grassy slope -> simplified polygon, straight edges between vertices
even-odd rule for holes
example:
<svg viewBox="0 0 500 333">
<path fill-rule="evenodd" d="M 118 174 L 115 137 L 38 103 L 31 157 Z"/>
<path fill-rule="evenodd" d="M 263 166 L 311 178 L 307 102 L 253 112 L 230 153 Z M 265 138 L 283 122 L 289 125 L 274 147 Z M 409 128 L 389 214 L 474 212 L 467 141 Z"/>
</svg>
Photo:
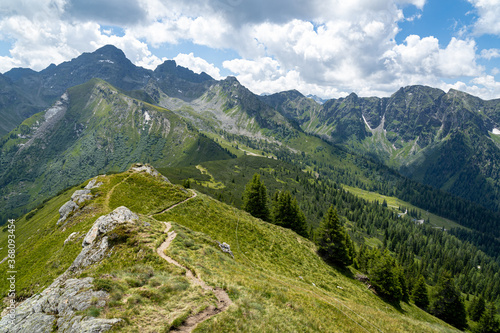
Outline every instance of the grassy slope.
<svg viewBox="0 0 500 333">
<path fill-rule="evenodd" d="M 96 315 L 108 317 L 125 317 L 127 323 L 117 331 L 167 331 L 172 323 L 181 321 L 188 313 L 200 311 L 215 299 L 212 295 L 188 284 L 182 270 L 174 267 L 161 260 L 154 251 L 165 238 L 163 221 L 171 221 L 178 234 L 167 253 L 194 271 L 209 284 L 222 287 L 227 290 L 235 304 L 228 310 L 200 325 L 198 331 L 311 331 L 338 331 L 355 332 L 364 331 L 375 332 L 379 329 L 386 332 L 408 331 L 445 332 L 455 330 L 412 305 L 402 304 L 401 308 L 396 308 L 378 298 L 362 284 L 351 278 L 349 272 L 340 272 L 324 263 L 315 253 L 315 245 L 291 231 L 258 220 L 243 212 L 199 193 L 197 197 L 155 218 L 142 215 L 139 222 L 121 231 L 124 238 L 116 244 L 110 257 L 91 267 L 82 274 L 96 277 L 98 286 L 111 292 L 111 303 Z M 71 196 L 72 190 L 50 200 L 27 222 L 24 217 L 17 222 L 17 240 L 18 252 L 16 260 L 18 292 L 26 296 L 40 291 L 68 267 L 81 249 L 81 238 L 97 218 L 119 205 L 136 206 L 136 211 L 143 214 L 160 211 L 187 196 L 178 186 L 165 184 L 148 176 L 125 173 L 103 177 L 104 186 L 93 191 L 99 196 L 87 203 L 80 212 L 69 219 L 65 227 L 54 225 L 58 217 L 57 209 Z M 230 243 L 235 259 L 220 251 L 214 240 Z M 0 233 L 1 256 L 5 255 L 6 232 Z M 73 232 L 80 232 L 79 238 L 64 245 L 64 240 Z M 0 282 L 1 291 L 6 290 L 5 280 Z M 5 274 L 5 263 L 0 266 L 0 274 Z"/>
</svg>

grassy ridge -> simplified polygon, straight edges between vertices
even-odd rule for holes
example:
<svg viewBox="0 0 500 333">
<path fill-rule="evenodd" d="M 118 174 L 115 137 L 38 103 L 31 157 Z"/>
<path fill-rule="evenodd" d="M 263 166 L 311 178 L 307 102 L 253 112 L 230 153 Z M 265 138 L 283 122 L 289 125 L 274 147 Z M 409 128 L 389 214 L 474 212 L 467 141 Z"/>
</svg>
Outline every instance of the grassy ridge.
<svg viewBox="0 0 500 333">
<path fill-rule="evenodd" d="M 360 332 L 360 324 L 369 331 L 376 331 L 375 326 L 384 331 L 398 332 L 415 331 L 455 331 L 413 306 L 403 304 L 401 308 L 395 308 L 382 301 L 362 284 L 352 279 L 349 272 L 340 272 L 325 264 L 315 253 L 315 246 L 309 241 L 288 230 L 258 220 L 245 213 L 203 195 L 197 197 L 161 215 L 155 216 L 158 220 L 175 221 L 174 229 L 178 230 L 180 236 L 174 241 L 169 254 L 195 270 L 205 281 L 226 288 L 238 306 L 220 315 L 219 319 L 202 324 L 199 331 L 296 331 L 299 326 L 301 331 L 312 332 L 322 331 L 331 332 L 335 331 Z M 228 242 L 235 256 L 235 260 L 219 252 L 214 240 Z"/>
<path fill-rule="evenodd" d="M 201 324 L 197 330 L 204 332 L 221 331 L 265 332 L 276 331 L 333 332 L 338 331 L 359 332 L 363 326 L 368 332 L 383 331 L 396 332 L 400 331 L 453 332 L 452 328 L 412 305 L 402 304 L 401 308 L 396 308 L 382 301 L 362 284 L 351 278 L 349 272 L 341 272 L 325 264 L 315 253 L 315 246 L 309 241 L 288 230 L 269 224 L 202 194 L 154 218 L 142 214 L 136 223 L 121 228 L 110 257 L 106 257 L 101 263 L 89 267 L 81 275 L 95 277 L 95 288 L 107 290 L 112 295 L 109 304 L 103 309 L 93 309 L 89 314 L 94 316 L 125 318 L 125 323 L 115 331 L 130 332 L 146 327 L 145 332 L 167 331 L 189 315 L 201 311 L 215 300 L 212 294 L 186 283 L 183 270 L 168 264 L 154 252 L 165 238 L 163 221 L 172 221 L 174 229 L 178 234 L 168 250 L 168 254 L 191 269 L 209 284 L 222 287 L 228 292 L 234 303 L 227 311 Z M 104 184 L 93 192 L 98 196 L 84 205 L 79 212 L 70 217 L 64 227 L 55 224 L 58 218 L 57 210 L 70 197 L 74 188 L 51 200 L 27 221 L 25 216 L 17 222 L 18 228 L 17 284 L 20 295 L 27 296 L 40 291 L 69 266 L 81 249 L 81 239 L 96 219 L 118 205 L 130 205 L 137 198 L 151 204 L 146 207 L 136 207 L 146 213 L 162 210 L 186 196 L 182 189 L 146 175 L 127 172 L 99 178 Z M 214 240 L 229 243 L 235 255 L 234 259 L 221 251 Z M 63 245 L 71 232 L 80 232 L 79 237 Z M 5 233 L 1 233 L 0 246 L 5 248 Z M 1 264 L 0 274 L 5 274 L 6 264 Z M 1 280 L 0 286 L 3 292 L 7 288 Z"/>
<path fill-rule="evenodd" d="M 206 160 L 232 158 L 229 153 L 212 140 L 200 133 L 187 122 L 168 110 L 129 97 L 102 80 L 94 79 L 82 85 L 68 89 L 69 103 L 66 113 L 45 132 L 41 134 L 37 131 L 43 121 L 43 112 L 33 116 L 0 141 L 0 221 L 1 225 L 9 218 L 15 218 L 25 213 L 62 189 L 75 185 L 89 178 L 109 171 L 122 172 L 132 164 L 139 161 L 164 167 L 168 166 L 197 164 Z M 40 136 L 30 146 L 22 148 L 21 144 L 25 143 L 36 134 Z"/>
</svg>

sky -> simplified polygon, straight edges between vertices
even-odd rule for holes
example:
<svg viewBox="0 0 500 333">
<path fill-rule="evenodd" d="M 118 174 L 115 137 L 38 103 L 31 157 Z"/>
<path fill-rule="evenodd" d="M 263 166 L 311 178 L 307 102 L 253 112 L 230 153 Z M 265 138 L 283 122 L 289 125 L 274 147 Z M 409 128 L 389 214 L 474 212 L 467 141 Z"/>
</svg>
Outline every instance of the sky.
<svg viewBox="0 0 500 333">
<path fill-rule="evenodd" d="M 306 95 L 313 94 L 325 99 L 342 97 L 354 92 L 360 96 L 389 96 L 401 87 L 419 84 L 447 90 L 453 88 L 487 99 L 500 98 L 500 0 L 220 0 L 2 0 L 0 4 L 0 74 L 16 67 L 25 67 L 40 71 L 52 63 L 58 64 L 111 43 L 121 49 L 134 64 L 151 69 L 169 59 L 198 73 L 204 71 L 217 80 L 233 75 L 244 85 L 255 93 L 260 94 L 296 89 Z"/>
</svg>

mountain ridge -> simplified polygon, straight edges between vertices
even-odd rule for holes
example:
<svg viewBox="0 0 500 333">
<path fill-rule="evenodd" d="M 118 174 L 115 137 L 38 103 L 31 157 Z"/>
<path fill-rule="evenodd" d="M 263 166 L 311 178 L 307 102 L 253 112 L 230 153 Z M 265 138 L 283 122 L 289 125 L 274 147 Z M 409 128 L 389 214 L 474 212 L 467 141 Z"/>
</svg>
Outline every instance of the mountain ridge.
<svg viewBox="0 0 500 333">
<path fill-rule="evenodd" d="M 448 93 L 436 88 L 419 85 L 403 87 L 389 97 L 359 97 L 353 93 L 343 98 L 329 100 L 322 105 L 315 108 L 299 106 L 307 100 L 303 95 L 284 98 L 287 92 L 261 97 L 263 101 L 276 108 L 288 117 L 296 120 L 304 131 L 321 136 L 333 144 L 343 147 L 349 151 L 368 157 L 392 167 L 408 177 L 451 193 L 482 204 L 491 209 L 498 210 L 500 206 L 500 183 L 497 181 L 500 169 L 500 142 L 496 136 L 500 123 L 500 98 L 486 101 L 466 93 L 451 89 Z M 483 193 L 493 193 L 494 198 L 488 197 L 485 202 Z"/>
<path fill-rule="evenodd" d="M 0 147 L 0 162 L 2 171 L 0 175 L 0 189 L 3 199 L 1 204 L 0 215 L 13 214 L 35 203 L 39 203 L 45 198 L 81 180 L 107 171 L 122 171 L 138 160 L 152 161 L 164 166 L 186 163 L 195 163 L 200 160 L 213 158 L 218 159 L 230 158 L 230 154 L 214 142 L 201 134 L 188 123 L 170 111 L 132 98 L 121 93 L 108 83 L 99 79 L 94 79 L 86 83 L 69 89 L 54 106 L 25 120 L 11 135 L 2 139 Z"/>
<path fill-rule="evenodd" d="M 69 61 L 64 62 L 58 65 L 53 64 L 38 72 L 23 68 L 14 68 L 2 75 L 10 80 L 9 88 L 20 90 L 27 101 L 21 104 L 29 112 L 24 112 L 22 116 L 9 121 L 9 110 L 19 107 L 19 103 L 15 103 L 11 101 L 0 102 L 0 118 L 7 120 L 0 128 L 0 136 L 4 135 L 28 117 L 47 108 L 53 103 L 69 88 L 86 82 L 94 78 L 100 78 L 125 91 L 144 89 L 150 80 L 157 79 L 168 81 L 169 76 L 177 79 L 171 83 L 178 85 L 184 82 L 194 81 L 197 76 L 202 80 L 212 79 L 206 74 L 197 74 L 186 68 L 176 65 L 174 60 L 168 60 L 157 67 L 157 72 L 134 65 L 121 50 L 112 45 L 106 45 L 93 52 L 85 53 Z"/>
</svg>

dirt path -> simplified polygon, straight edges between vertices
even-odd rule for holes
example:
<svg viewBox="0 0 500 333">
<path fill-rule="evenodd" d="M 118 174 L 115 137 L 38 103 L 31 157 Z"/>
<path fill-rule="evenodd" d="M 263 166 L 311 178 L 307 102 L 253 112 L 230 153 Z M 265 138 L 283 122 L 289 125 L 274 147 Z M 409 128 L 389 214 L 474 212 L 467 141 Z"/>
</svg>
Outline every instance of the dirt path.
<svg viewBox="0 0 500 333">
<path fill-rule="evenodd" d="M 176 236 L 175 230 L 169 231 L 171 228 L 171 223 L 167 222 L 162 222 L 165 224 L 166 228 L 164 232 L 168 234 L 167 239 L 158 247 L 157 251 L 158 255 L 170 263 L 186 270 L 186 276 L 190 283 L 199 286 L 207 291 L 212 291 L 215 295 L 218 301 L 217 307 L 210 305 L 204 310 L 187 318 L 183 324 L 177 328 L 172 330 L 176 332 L 191 332 L 198 324 L 227 309 L 232 302 L 226 292 L 222 289 L 209 286 L 202 280 L 193 274 L 193 272 L 176 261 L 164 253 Z M 168 209 L 174 208 L 173 206 Z"/>
<path fill-rule="evenodd" d="M 116 187 L 117 187 L 131 177 L 134 173 L 135 172 L 132 172 L 125 178 L 116 184 L 110 189 L 106 195 L 104 205 L 109 209 L 110 209 L 109 205 L 111 197 Z"/>
<path fill-rule="evenodd" d="M 191 190 L 191 191 L 193 194 L 192 196 L 167 208 L 160 212 L 150 215 L 151 218 L 152 216 L 153 215 L 157 215 L 162 214 L 186 202 L 196 197 L 197 195 L 197 193 L 196 192 Z"/>
</svg>

